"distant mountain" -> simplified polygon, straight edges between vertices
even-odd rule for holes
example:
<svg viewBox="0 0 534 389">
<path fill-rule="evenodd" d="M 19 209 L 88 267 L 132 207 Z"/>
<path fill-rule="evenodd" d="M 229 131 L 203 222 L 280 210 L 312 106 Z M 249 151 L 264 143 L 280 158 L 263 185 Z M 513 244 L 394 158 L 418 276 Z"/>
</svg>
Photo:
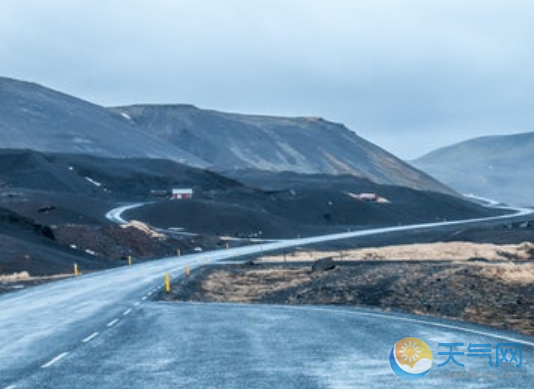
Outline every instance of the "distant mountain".
<svg viewBox="0 0 534 389">
<path fill-rule="evenodd" d="M 228 171 L 244 169 L 253 169 L 278 172 L 289 171 L 300 173 L 347 174 L 369 179 L 380 184 L 404 186 L 416 189 L 435 191 L 453 194 L 452 190 L 375 145 L 363 139 L 342 125 L 329 122 L 320 118 L 299 117 L 295 118 L 260 116 L 225 113 L 197 108 L 191 105 L 136 105 L 132 106 L 112 108 L 116 112 L 130 119 L 148 134 L 168 142 L 185 150 L 208 163 L 212 169 L 219 171 Z"/>
<path fill-rule="evenodd" d="M 452 145 L 432 152 L 412 162 L 416 167 L 441 180 L 460 192 L 473 194 L 515 204 L 534 205 L 534 168 L 534 132 L 513 135 L 483 137 Z"/>
<path fill-rule="evenodd" d="M 50 152 L 73 153 L 81 153 L 112 157 L 154 157 L 171 159 L 199 166 L 205 165 L 202 161 L 177 147 L 153 138 L 137 128 L 130 120 L 104 108 L 36 84 L 0 77 L 0 148 L 27 149 Z"/>
</svg>

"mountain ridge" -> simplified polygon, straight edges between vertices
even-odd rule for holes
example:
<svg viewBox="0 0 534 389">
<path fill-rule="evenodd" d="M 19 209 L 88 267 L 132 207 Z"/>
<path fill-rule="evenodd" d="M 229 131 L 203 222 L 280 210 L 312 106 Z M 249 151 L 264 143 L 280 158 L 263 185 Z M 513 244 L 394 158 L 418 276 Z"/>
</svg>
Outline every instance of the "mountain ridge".
<svg viewBox="0 0 534 389">
<path fill-rule="evenodd" d="M 105 108 L 70 95 L 47 88 L 35 83 L 0 77 L 0 142 L 2 148 L 25 149 L 47 152 L 70 152 L 112 157 L 158 157 L 186 161 L 193 166 L 204 166 L 205 164 L 193 156 L 180 149 L 146 135 L 125 118 Z"/>
<path fill-rule="evenodd" d="M 229 113 L 198 108 L 192 105 L 173 105 L 137 104 L 130 106 L 113 107 L 111 109 L 128 117 L 149 134 L 175 145 L 179 145 L 188 152 L 205 161 L 214 169 L 221 172 L 245 169 L 253 169 L 269 171 L 291 171 L 303 174 L 350 174 L 363 178 L 368 178 L 377 183 L 406 186 L 422 190 L 431 190 L 451 194 L 455 194 L 452 190 L 412 167 L 386 151 L 359 136 L 343 125 L 314 117 L 291 117 Z"/>
<path fill-rule="evenodd" d="M 459 191 L 466 193 L 492 198 L 500 201 L 522 205 L 532 205 L 534 201 L 534 191 L 530 184 L 534 178 L 531 167 L 534 160 L 534 131 L 509 135 L 497 135 L 480 137 L 461 142 L 435 150 L 411 162 L 416 167 L 434 176 Z"/>
</svg>

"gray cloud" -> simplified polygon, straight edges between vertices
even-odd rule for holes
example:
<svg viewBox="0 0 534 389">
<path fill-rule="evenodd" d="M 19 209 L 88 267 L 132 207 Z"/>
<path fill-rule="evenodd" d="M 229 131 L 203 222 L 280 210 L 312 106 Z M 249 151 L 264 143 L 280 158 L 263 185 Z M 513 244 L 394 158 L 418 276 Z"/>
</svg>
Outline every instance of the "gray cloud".
<svg viewBox="0 0 534 389">
<path fill-rule="evenodd" d="M 0 5 L 0 74 L 35 81 L 105 105 L 115 105 L 139 102 L 190 102 L 202 107 L 243 112 L 288 115 L 313 115 L 344 123 L 368 139 L 403 157 L 411 158 L 448 143 L 486 134 L 529 131 L 534 129 L 534 53 L 531 48 L 534 40 L 534 6 L 531 1 L 452 0 L 159 0 L 1 0 Z"/>
</svg>

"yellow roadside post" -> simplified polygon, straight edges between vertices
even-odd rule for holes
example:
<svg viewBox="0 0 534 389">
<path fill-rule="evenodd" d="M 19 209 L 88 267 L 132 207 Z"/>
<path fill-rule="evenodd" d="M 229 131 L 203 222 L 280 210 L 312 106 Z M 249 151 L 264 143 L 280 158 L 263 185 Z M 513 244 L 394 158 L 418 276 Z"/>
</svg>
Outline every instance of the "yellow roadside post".
<svg viewBox="0 0 534 389">
<path fill-rule="evenodd" d="M 229 243 L 227 241 L 226 245 L 226 249 L 230 248 L 229 247 Z"/>
<path fill-rule="evenodd" d="M 181 255 L 181 250 L 179 249 L 177 249 L 177 257 L 180 257 Z"/>
<path fill-rule="evenodd" d="M 185 271 L 186 273 L 186 277 L 189 277 L 190 273 L 190 269 L 189 265 L 186 265 Z"/>
<path fill-rule="evenodd" d="M 132 264 L 132 257 L 130 254 L 128 257 L 128 265 L 131 266 Z"/>
<path fill-rule="evenodd" d="M 165 287 L 165 291 L 166 293 L 170 293 L 171 289 L 170 282 L 170 278 L 168 273 L 165 273 L 164 279 Z"/>
<path fill-rule="evenodd" d="M 74 276 L 77 277 L 79 276 L 79 272 L 78 265 L 77 263 L 74 263 Z"/>
</svg>

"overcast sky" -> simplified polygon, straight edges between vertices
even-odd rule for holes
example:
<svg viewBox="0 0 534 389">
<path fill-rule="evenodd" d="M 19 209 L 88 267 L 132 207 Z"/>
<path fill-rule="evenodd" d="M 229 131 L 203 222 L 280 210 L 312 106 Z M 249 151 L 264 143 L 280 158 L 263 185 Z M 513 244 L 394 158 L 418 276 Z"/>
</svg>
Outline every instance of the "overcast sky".
<svg viewBox="0 0 534 389">
<path fill-rule="evenodd" d="M 0 75 L 37 82 L 103 105 L 120 105 L 145 102 L 158 103 L 191 103 L 200 107 L 237 112 L 295 116 L 321 116 L 336 122 L 342 122 L 365 138 L 404 158 L 414 158 L 440 146 L 482 135 L 534 131 L 534 0 L 137 0 L 0 0 Z"/>
</svg>

